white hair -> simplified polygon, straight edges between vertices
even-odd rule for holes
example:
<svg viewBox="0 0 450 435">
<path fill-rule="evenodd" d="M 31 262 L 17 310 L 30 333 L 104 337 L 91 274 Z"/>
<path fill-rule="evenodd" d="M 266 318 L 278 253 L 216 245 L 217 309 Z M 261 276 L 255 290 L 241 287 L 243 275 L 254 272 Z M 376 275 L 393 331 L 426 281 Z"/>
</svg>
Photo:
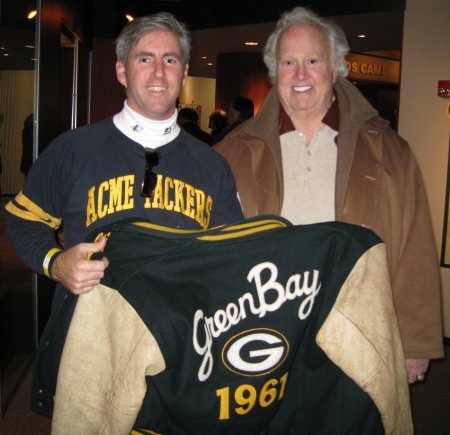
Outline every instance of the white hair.
<svg viewBox="0 0 450 435">
<path fill-rule="evenodd" d="M 278 21 L 276 28 L 269 37 L 264 50 L 264 61 L 268 69 L 268 75 L 273 84 L 276 80 L 276 49 L 279 38 L 283 31 L 289 26 L 302 24 L 315 26 L 328 37 L 330 46 L 330 60 L 332 65 L 337 62 L 338 66 L 338 75 L 344 77 L 348 75 L 348 70 L 345 59 L 346 54 L 349 52 L 349 48 L 344 31 L 335 23 L 319 16 L 308 9 L 301 7 L 297 7 L 292 10 L 284 13 Z"/>
</svg>

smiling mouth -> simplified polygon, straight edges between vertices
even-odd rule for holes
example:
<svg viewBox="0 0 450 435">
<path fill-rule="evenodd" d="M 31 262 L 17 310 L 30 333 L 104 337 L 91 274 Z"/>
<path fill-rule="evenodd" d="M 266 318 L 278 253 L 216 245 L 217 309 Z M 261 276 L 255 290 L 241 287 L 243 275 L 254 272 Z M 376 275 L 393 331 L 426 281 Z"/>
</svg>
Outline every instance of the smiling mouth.
<svg viewBox="0 0 450 435">
<path fill-rule="evenodd" d="M 161 92 L 166 90 L 167 89 L 166 87 L 158 86 L 149 86 L 145 89 L 151 90 L 149 91 Z"/>
<path fill-rule="evenodd" d="M 311 89 L 313 87 L 311 86 L 303 86 L 299 87 L 293 87 L 294 91 L 299 92 L 305 92 Z"/>
</svg>

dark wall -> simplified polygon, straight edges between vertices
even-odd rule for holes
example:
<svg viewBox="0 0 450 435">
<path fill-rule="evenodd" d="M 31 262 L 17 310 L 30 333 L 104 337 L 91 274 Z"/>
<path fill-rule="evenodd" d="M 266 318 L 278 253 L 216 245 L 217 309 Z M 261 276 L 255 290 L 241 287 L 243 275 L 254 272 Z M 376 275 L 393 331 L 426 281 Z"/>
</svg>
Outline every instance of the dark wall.
<svg viewBox="0 0 450 435">
<path fill-rule="evenodd" d="M 107 39 L 94 39 L 93 44 L 92 67 L 91 104 L 91 123 L 99 121 L 120 112 L 122 109 L 125 98 L 125 92 L 124 87 L 117 81 L 115 67 L 116 59 L 114 41 Z"/>
<path fill-rule="evenodd" d="M 230 103 L 236 97 L 240 96 L 249 98 L 253 100 L 255 108 L 255 113 L 257 112 L 271 86 L 267 76 L 267 70 L 260 54 L 258 53 L 228 53 L 224 54 L 220 54 L 217 59 L 215 108 L 227 111 Z"/>
<path fill-rule="evenodd" d="M 391 127 L 395 130 L 397 129 L 399 98 L 399 92 L 398 85 L 394 84 L 376 83 L 378 84 L 366 84 L 358 83 L 357 87 L 369 102 L 379 113 L 381 117 L 389 121 Z"/>
<path fill-rule="evenodd" d="M 92 1 L 86 0 L 79 0 L 75 2 L 71 0 L 42 0 L 42 17 L 39 44 L 39 57 L 37 69 L 38 79 L 38 87 L 37 91 L 38 101 L 38 143 L 39 153 L 43 151 L 48 145 L 60 132 L 60 94 L 62 79 L 61 75 L 72 71 L 61 68 L 63 59 L 60 44 L 62 25 L 66 25 L 82 42 L 86 49 L 90 50 L 92 46 L 92 32 L 93 28 L 92 15 Z"/>
</svg>

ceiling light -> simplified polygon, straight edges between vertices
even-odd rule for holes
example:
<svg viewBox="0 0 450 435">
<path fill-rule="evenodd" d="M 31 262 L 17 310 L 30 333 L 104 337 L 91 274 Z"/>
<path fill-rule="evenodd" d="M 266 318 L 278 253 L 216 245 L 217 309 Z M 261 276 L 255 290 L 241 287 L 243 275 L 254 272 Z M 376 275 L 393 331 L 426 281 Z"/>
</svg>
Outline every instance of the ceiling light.
<svg viewBox="0 0 450 435">
<path fill-rule="evenodd" d="M 28 19 L 32 19 L 36 16 L 37 12 L 38 11 L 34 10 L 30 12 L 27 16 Z"/>
<path fill-rule="evenodd" d="M 363 34 L 361 34 L 356 36 L 359 38 L 364 38 L 367 36 Z"/>
<path fill-rule="evenodd" d="M 256 42 L 245 42 L 245 45 L 254 46 L 258 45 L 260 43 Z"/>
<path fill-rule="evenodd" d="M 25 48 L 30 48 L 34 49 L 35 47 L 32 45 L 26 45 Z"/>
<path fill-rule="evenodd" d="M 207 56 L 202 56 L 204 57 L 200 57 L 203 59 L 207 59 Z"/>
<path fill-rule="evenodd" d="M 128 21 L 130 22 L 134 20 L 134 17 L 132 15 L 128 14 L 125 15 L 125 16 Z"/>
<path fill-rule="evenodd" d="M 212 66 L 213 64 L 214 63 L 209 63 L 206 65 Z"/>
</svg>

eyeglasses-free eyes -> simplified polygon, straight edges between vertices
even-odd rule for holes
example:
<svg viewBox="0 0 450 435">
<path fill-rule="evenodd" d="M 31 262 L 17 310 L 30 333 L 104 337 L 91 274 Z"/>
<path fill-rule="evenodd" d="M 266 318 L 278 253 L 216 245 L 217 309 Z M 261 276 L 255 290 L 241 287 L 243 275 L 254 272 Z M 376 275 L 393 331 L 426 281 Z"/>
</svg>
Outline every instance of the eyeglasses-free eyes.
<svg viewBox="0 0 450 435">
<path fill-rule="evenodd" d="M 152 172 L 153 167 L 157 166 L 159 163 L 160 155 L 155 149 L 145 147 L 145 171 L 141 186 L 141 190 L 140 194 L 142 197 L 146 197 L 150 198 L 153 194 L 157 183 L 157 175 Z"/>
</svg>

